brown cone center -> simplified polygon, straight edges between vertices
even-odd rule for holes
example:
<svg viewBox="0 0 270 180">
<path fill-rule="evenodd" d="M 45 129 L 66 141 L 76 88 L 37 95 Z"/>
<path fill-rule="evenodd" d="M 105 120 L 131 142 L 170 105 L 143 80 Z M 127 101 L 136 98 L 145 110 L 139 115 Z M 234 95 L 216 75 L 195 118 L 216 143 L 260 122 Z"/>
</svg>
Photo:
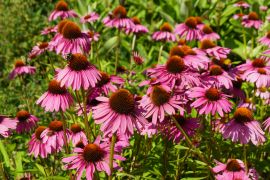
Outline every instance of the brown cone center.
<svg viewBox="0 0 270 180">
<path fill-rule="evenodd" d="M 66 19 L 65 19 L 63 20 L 62 20 L 58 23 L 57 28 L 58 32 L 61 34 L 62 34 L 63 28 L 66 24 L 68 22 L 72 22 Z"/>
<path fill-rule="evenodd" d="M 68 11 L 69 9 L 68 8 L 68 4 L 64 1 L 62 0 L 58 2 L 55 6 L 55 10 L 60 11 Z"/>
<path fill-rule="evenodd" d="M 30 113 L 28 111 L 22 110 L 18 112 L 17 112 L 16 116 L 19 121 L 22 122 L 26 121 L 30 116 Z"/>
<path fill-rule="evenodd" d="M 208 99 L 211 101 L 216 101 L 220 99 L 220 93 L 218 89 L 212 87 L 210 88 L 206 91 L 205 95 L 207 98 Z"/>
<path fill-rule="evenodd" d="M 35 137 L 40 140 L 42 138 L 40 137 L 41 133 L 47 128 L 45 126 L 39 126 L 35 131 Z"/>
<path fill-rule="evenodd" d="M 226 166 L 226 170 L 233 172 L 237 172 L 243 169 L 242 168 L 241 166 L 236 159 L 233 159 L 229 161 Z"/>
<path fill-rule="evenodd" d="M 124 7 L 120 5 L 114 9 L 113 14 L 115 18 L 126 18 L 127 16 L 127 12 L 125 8 L 126 7 Z"/>
<path fill-rule="evenodd" d="M 135 105 L 135 101 L 133 96 L 128 90 L 124 89 L 120 89 L 112 94 L 109 100 L 109 102 L 111 109 L 120 114 L 129 114 L 133 112 L 134 112 Z"/>
<path fill-rule="evenodd" d="M 67 92 L 65 87 L 61 87 L 59 82 L 57 80 L 53 80 L 51 81 L 50 82 L 48 87 L 48 91 L 53 94 L 65 94 Z"/>
<path fill-rule="evenodd" d="M 257 13 L 255 12 L 250 12 L 248 16 L 248 19 L 251 20 L 259 20 L 259 17 Z"/>
<path fill-rule="evenodd" d="M 258 68 L 257 72 L 261 74 L 266 75 L 267 73 L 265 69 L 263 68 Z"/>
<path fill-rule="evenodd" d="M 141 24 L 140 19 L 137 17 L 132 17 L 132 20 L 135 25 L 140 24 Z"/>
<path fill-rule="evenodd" d="M 62 33 L 64 37 L 64 38 L 69 39 L 75 39 L 81 37 L 81 31 L 80 27 L 75 23 L 70 21 L 68 22 L 66 22 L 62 29 Z"/>
<path fill-rule="evenodd" d="M 48 127 L 49 127 L 49 129 L 53 131 L 58 132 L 63 130 L 63 123 L 61 121 L 55 120 L 53 121 L 51 121 Z"/>
<path fill-rule="evenodd" d="M 72 70 L 77 71 L 85 70 L 89 67 L 89 63 L 86 56 L 82 54 L 78 53 L 76 54 L 72 54 L 70 59 L 69 62 L 69 66 Z"/>
<path fill-rule="evenodd" d="M 15 66 L 16 68 L 19 67 L 25 66 L 25 64 L 22 60 L 18 60 L 15 62 Z"/>
<path fill-rule="evenodd" d="M 234 114 L 234 117 L 235 121 L 243 123 L 244 122 L 249 122 L 253 120 L 253 115 L 251 111 L 247 108 L 243 107 L 238 107 L 240 108 L 237 108 Z"/>
<path fill-rule="evenodd" d="M 202 30 L 205 34 L 209 34 L 213 33 L 213 31 L 211 27 L 207 25 L 204 25 Z"/>
<path fill-rule="evenodd" d="M 257 68 L 261 68 L 265 67 L 265 61 L 263 59 L 257 58 L 255 59 L 254 60 L 252 63 L 253 66 Z"/>
<path fill-rule="evenodd" d="M 185 21 L 185 25 L 189 27 L 190 28 L 195 29 L 197 25 L 197 21 L 195 17 L 188 17 Z"/>
<path fill-rule="evenodd" d="M 213 76 L 217 76 L 222 74 L 223 72 L 222 68 L 218 65 L 212 65 L 210 68 L 210 75 Z"/>
<path fill-rule="evenodd" d="M 170 93 L 168 92 L 160 86 L 154 86 L 153 90 L 150 96 L 152 103 L 157 106 L 160 106 L 168 102 L 169 102 L 170 98 Z"/>
<path fill-rule="evenodd" d="M 175 74 L 180 73 L 185 69 L 185 65 L 183 59 L 181 57 L 177 56 L 174 56 L 170 57 L 167 61 L 166 65 L 166 69 L 171 73 Z"/>
<path fill-rule="evenodd" d="M 110 78 L 109 74 L 108 74 L 104 72 L 100 72 L 101 76 L 101 79 L 98 81 L 97 86 L 97 87 L 101 87 L 109 82 L 110 82 Z"/>
<path fill-rule="evenodd" d="M 165 22 L 165 24 L 164 22 L 160 28 L 160 31 L 167 32 L 172 32 L 172 28 L 170 24 L 167 22 Z"/>
<path fill-rule="evenodd" d="M 39 49 L 43 49 L 47 48 L 49 44 L 47 43 L 49 42 L 43 42 L 39 44 Z"/>
<path fill-rule="evenodd" d="M 72 124 L 70 130 L 71 128 L 71 131 L 75 134 L 82 131 L 81 126 L 78 124 Z"/>
<path fill-rule="evenodd" d="M 88 162 L 94 163 L 102 160 L 105 156 L 105 153 L 107 153 L 98 146 L 99 145 L 93 144 L 89 144 L 85 146 L 83 150 L 83 155 L 84 159 Z"/>
<path fill-rule="evenodd" d="M 200 48 L 203 49 L 208 49 L 212 48 L 216 46 L 215 43 L 208 39 L 205 39 L 201 41 L 201 43 Z"/>
</svg>

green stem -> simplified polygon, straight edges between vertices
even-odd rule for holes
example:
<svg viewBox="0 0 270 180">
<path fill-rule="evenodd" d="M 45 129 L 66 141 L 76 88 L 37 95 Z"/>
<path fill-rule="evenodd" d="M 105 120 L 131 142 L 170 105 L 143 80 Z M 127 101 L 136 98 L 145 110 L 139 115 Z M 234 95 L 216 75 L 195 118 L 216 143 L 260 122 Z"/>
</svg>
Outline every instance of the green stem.
<svg viewBox="0 0 270 180">
<path fill-rule="evenodd" d="M 194 152 L 203 162 L 207 164 L 207 166 L 211 172 L 212 174 L 212 169 L 209 164 L 208 162 L 200 150 L 195 147 L 191 141 L 186 133 L 182 128 L 175 118 L 172 116 L 171 115 L 172 119 L 177 127 L 181 132 L 184 136 L 186 141 L 190 147 L 190 148 L 194 150 Z"/>
<path fill-rule="evenodd" d="M 3 180 L 7 180 L 6 173 L 5 175 L 4 167 L 2 162 L 0 162 L 0 173 L 2 176 Z"/>
<path fill-rule="evenodd" d="M 109 180 L 112 180 L 113 168 L 114 150 L 116 139 L 116 134 L 113 134 L 112 136 L 111 143 L 110 152 L 109 165 L 111 173 L 109 177 Z"/>
<path fill-rule="evenodd" d="M 243 149 L 244 161 L 246 172 L 247 174 L 248 170 L 247 157 L 247 148 L 245 144 L 243 144 Z"/>
<path fill-rule="evenodd" d="M 158 61 L 157 64 L 159 64 L 161 59 L 162 49 L 163 51 L 163 45 L 161 45 L 159 51 Z"/>
<path fill-rule="evenodd" d="M 68 143 L 67 134 L 67 130 L 66 132 L 67 128 L 67 125 L 64 115 L 63 111 L 60 111 L 63 124 L 64 134 L 64 138 L 65 150 L 68 155 L 69 153 Z"/>
<path fill-rule="evenodd" d="M 50 57 L 49 53 L 46 51 L 46 53 L 48 57 L 49 62 L 53 71 L 54 74 L 55 70 L 55 69 Z"/>
<path fill-rule="evenodd" d="M 95 140 L 95 137 L 89 125 L 87 113 L 87 107 L 86 109 L 87 105 L 87 96 L 85 94 L 84 90 L 80 91 L 82 92 L 83 100 L 83 106 L 84 118 L 84 122 L 86 129 L 86 133 L 87 137 L 91 143 L 91 134 Z"/>
<path fill-rule="evenodd" d="M 134 35 L 133 38 L 132 42 L 131 51 L 130 56 L 131 54 L 130 59 L 130 71 L 132 68 L 132 61 L 133 57 L 132 54 L 135 48 L 136 39 L 136 35 Z"/>
<path fill-rule="evenodd" d="M 121 39 L 121 33 L 120 35 L 121 31 L 119 29 L 118 33 L 117 37 L 118 35 L 118 44 L 115 56 L 115 72 L 114 72 L 116 75 L 117 71 L 118 64 L 119 58 L 120 49 Z"/>
</svg>

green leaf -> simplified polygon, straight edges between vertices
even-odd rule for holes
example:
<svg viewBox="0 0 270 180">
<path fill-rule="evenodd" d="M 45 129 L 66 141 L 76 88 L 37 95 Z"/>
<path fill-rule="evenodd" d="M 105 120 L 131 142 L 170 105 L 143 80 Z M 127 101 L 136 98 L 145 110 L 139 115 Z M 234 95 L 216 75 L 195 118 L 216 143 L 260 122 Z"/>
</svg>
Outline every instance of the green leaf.
<svg viewBox="0 0 270 180">
<path fill-rule="evenodd" d="M 41 175 L 42 173 L 45 177 L 46 175 L 45 170 L 42 165 L 41 165 L 37 163 L 35 163 L 35 165 L 38 169 L 40 173 L 41 171 Z"/>
<path fill-rule="evenodd" d="M 8 155 L 4 145 L 3 144 L 1 140 L 0 141 L 0 151 L 3 157 L 4 161 L 6 167 L 10 167 L 10 159 Z"/>
</svg>

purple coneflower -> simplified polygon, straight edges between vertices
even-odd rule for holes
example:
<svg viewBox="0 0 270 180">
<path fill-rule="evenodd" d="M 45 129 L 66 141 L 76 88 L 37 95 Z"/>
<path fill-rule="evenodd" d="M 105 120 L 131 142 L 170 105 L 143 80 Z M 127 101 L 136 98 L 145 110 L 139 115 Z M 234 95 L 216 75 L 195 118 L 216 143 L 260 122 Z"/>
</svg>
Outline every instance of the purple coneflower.
<svg viewBox="0 0 270 180">
<path fill-rule="evenodd" d="M 61 121 L 55 120 L 53 121 L 51 121 L 48 127 L 49 128 L 44 129 L 40 136 L 42 140 L 42 141 L 46 146 L 51 148 L 52 152 L 57 152 L 61 151 L 65 143 L 69 143 L 68 142 L 70 138 L 70 132 L 67 128 L 66 131 L 67 142 L 65 142 L 65 135 L 64 131 L 63 124 Z"/>
<path fill-rule="evenodd" d="M 235 180 L 239 179 L 244 180 L 249 180 L 249 179 L 245 171 L 245 166 L 243 162 L 241 160 L 237 159 L 228 159 L 227 163 L 225 164 L 222 163 L 217 161 L 216 162 L 217 165 L 212 169 L 215 174 L 216 172 L 215 178 L 218 180 Z"/>
<path fill-rule="evenodd" d="M 50 14 L 49 18 L 49 22 L 50 21 L 57 19 L 59 16 L 62 20 L 63 19 L 71 17 L 78 17 L 78 16 L 73 10 L 69 10 L 68 5 L 65 1 L 61 0 L 55 5 L 55 7 L 54 11 Z"/>
<path fill-rule="evenodd" d="M 123 149 L 129 146 L 129 144 L 130 146 L 129 139 L 125 134 L 118 132 L 116 134 L 115 148 L 115 152 L 117 152 L 121 153 Z M 108 134 L 104 139 L 103 137 L 103 141 L 109 144 L 110 146 L 112 138 L 112 134 Z"/>
<path fill-rule="evenodd" d="M 180 115 L 173 115 L 172 118 L 174 118 L 185 132 L 189 137 L 191 137 L 195 135 L 196 131 L 200 124 L 199 123 L 199 119 L 193 118 L 185 118 L 184 116 Z M 186 138 L 185 137 L 177 127 L 174 122 L 165 122 L 160 125 L 161 126 L 163 126 L 162 131 L 162 132 L 169 140 L 173 140 L 173 142 L 178 143 L 182 140 Z"/>
<path fill-rule="evenodd" d="M 254 145 L 259 145 L 263 143 L 265 141 L 264 132 L 261 128 L 259 122 L 255 120 L 254 120 L 252 111 L 250 109 L 243 107 L 238 107 L 234 113 L 234 115 L 232 119 L 225 125 L 225 128 L 223 133 L 223 137 L 226 139 L 230 138 L 234 142 L 238 142 L 238 141 L 243 144 L 247 144 L 250 140 Z"/>
<path fill-rule="evenodd" d="M 135 63 L 135 64 L 140 65 L 142 65 L 144 61 L 144 59 L 137 51 L 133 51 L 132 54 L 133 59 Z"/>
<path fill-rule="evenodd" d="M 97 42 L 99 40 L 100 34 L 97 32 L 92 31 L 88 31 L 87 33 L 90 40 L 90 42 Z"/>
<path fill-rule="evenodd" d="M 56 76 L 56 80 L 58 80 L 61 84 L 61 86 L 70 87 L 74 90 L 78 90 L 82 88 L 86 90 L 90 87 L 95 87 L 96 84 L 100 78 L 100 74 L 94 65 L 90 64 L 85 55 L 78 53 L 77 54 L 73 54 L 70 56 L 68 64 L 64 69 L 60 70 Z"/>
<path fill-rule="evenodd" d="M 97 97 L 96 99 L 101 102 L 97 106 L 93 107 L 93 117 L 96 123 L 101 124 L 101 130 L 106 134 L 114 133 L 118 131 L 129 136 L 133 134 L 133 130 L 134 126 L 138 129 L 138 124 L 141 124 L 142 126 L 148 122 L 145 119 L 142 114 L 142 109 L 138 107 L 138 103 L 135 99 L 133 95 L 128 90 L 124 89 L 120 89 L 110 95 L 110 98 L 104 97 Z"/>
<path fill-rule="evenodd" d="M 186 65 L 189 66 L 193 67 L 193 68 L 198 70 L 203 69 L 207 69 L 210 62 L 210 59 L 207 57 L 205 52 L 197 48 L 192 48 L 186 45 L 181 45 L 183 46 L 175 46 L 171 48 L 170 52 L 170 56 L 172 56 L 176 55 L 181 57 Z"/>
<path fill-rule="evenodd" d="M 222 118 L 224 115 L 224 113 L 228 113 L 231 111 L 232 105 L 228 99 L 229 96 L 221 92 L 221 90 L 215 87 L 209 86 L 205 86 L 207 87 L 196 87 L 192 88 L 190 94 L 189 92 L 189 97 L 192 98 L 196 98 L 196 99 L 191 105 L 191 107 L 193 107 L 199 111 L 199 114 L 210 114 L 215 115 L 217 112 Z"/>
<path fill-rule="evenodd" d="M 115 92 L 117 90 L 117 86 L 116 86 L 113 84 L 121 85 L 126 81 L 120 77 L 114 75 L 110 75 L 104 72 L 100 72 L 101 77 L 100 78 L 97 83 L 95 88 L 101 93 L 105 93 L 105 95 L 108 95 L 110 91 L 111 92 Z"/>
<path fill-rule="evenodd" d="M 164 89 L 168 92 L 171 92 L 171 88 L 168 86 L 159 82 L 157 78 L 151 78 L 150 80 L 146 80 L 142 81 L 139 85 L 141 88 L 141 86 L 145 86 L 147 85 L 150 87 L 147 89 L 147 93 L 146 93 L 147 95 L 151 94 L 155 86 L 159 86 Z"/>
<path fill-rule="evenodd" d="M 233 78 L 225 71 L 218 65 L 214 65 L 216 64 L 212 65 L 211 65 L 209 69 L 209 72 L 204 73 L 202 76 L 202 80 L 206 82 L 205 83 L 215 84 L 219 86 L 223 86 L 227 89 L 229 89 L 233 87 L 233 83 L 232 82 Z"/>
<path fill-rule="evenodd" d="M 9 75 L 9 79 L 13 79 L 17 76 L 23 75 L 26 74 L 34 74 L 36 72 L 36 68 L 32 66 L 28 66 L 21 60 L 17 60 L 15 63 L 14 68 Z"/>
<path fill-rule="evenodd" d="M 261 87 L 257 89 L 256 88 L 255 95 L 255 96 L 260 97 L 262 99 L 270 99 L 270 91 L 265 87 Z"/>
<path fill-rule="evenodd" d="M 72 142 L 72 143 L 74 146 L 81 141 L 82 142 L 85 144 L 87 144 L 88 141 L 86 136 L 81 127 L 79 124 L 72 124 L 70 128 L 70 138 Z"/>
<path fill-rule="evenodd" d="M 243 1 L 239 1 L 233 5 L 236 7 L 238 7 L 249 8 L 250 6 L 247 2 Z"/>
<path fill-rule="evenodd" d="M 255 12 L 251 12 L 247 15 L 243 16 L 242 20 L 242 24 L 244 27 L 249 28 L 253 27 L 257 29 L 259 29 L 263 23 L 259 18 L 258 14 Z"/>
<path fill-rule="evenodd" d="M 15 118 L 13 120 L 17 121 L 18 122 L 16 128 L 16 132 L 19 133 L 29 132 L 31 130 L 36 126 L 38 119 L 38 118 L 31 114 L 27 111 L 23 110 L 19 111 L 18 111 Z"/>
<path fill-rule="evenodd" d="M 169 57 L 165 65 L 157 65 L 155 68 L 147 70 L 148 74 L 153 78 L 157 78 L 159 80 L 158 81 L 171 87 L 173 87 L 177 84 L 182 87 L 187 86 L 189 86 L 200 85 L 201 83 L 196 72 L 186 65 L 183 59 L 176 55 L 172 55 L 174 56 Z"/>
<path fill-rule="evenodd" d="M 31 60 L 32 59 L 40 55 L 41 54 L 42 54 L 48 50 L 50 50 L 53 48 L 51 47 L 50 47 L 48 42 L 42 42 L 40 43 L 33 47 L 33 48 L 29 54 L 28 56 Z"/>
<path fill-rule="evenodd" d="M 267 129 L 269 133 L 270 131 L 270 117 L 268 117 L 263 123 L 264 128 L 267 132 Z"/>
<path fill-rule="evenodd" d="M 262 87 L 269 87 L 270 85 L 270 70 L 265 68 L 258 68 L 257 70 L 247 71 L 242 75 L 242 78 L 247 81 L 255 84 L 257 88 Z"/>
<path fill-rule="evenodd" d="M 202 29 L 200 34 L 199 35 L 199 39 L 201 40 L 205 39 L 209 39 L 213 41 L 220 39 L 220 37 L 217 33 L 213 31 L 211 27 L 208 25 L 204 25 Z"/>
<path fill-rule="evenodd" d="M 51 26 L 53 27 L 48 27 L 44 28 L 41 32 L 41 36 L 42 35 L 52 34 L 57 32 L 57 26 Z"/>
<path fill-rule="evenodd" d="M 42 142 L 41 136 L 42 132 L 47 128 L 44 126 L 39 126 L 35 131 L 35 132 L 31 137 L 31 139 L 28 144 L 28 150 L 29 154 L 33 154 L 36 159 L 39 155 L 42 158 L 47 158 L 45 157 L 49 156 L 47 155 L 52 153 L 52 151 L 51 147 L 46 144 Z"/>
<path fill-rule="evenodd" d="M 82 17 L 80 20 L 81 23 L 89 23 L 97 21 L 99 19 L 99 15 L 97 13 L 93 12 L 92 12 L 90 13 L 89 13 Z"/>
<path fill-rule="evenodd" d="M 45 108 L 45 111 L 49 111 L 51 112 L 55 111 L 57 112 L 61 110 L 61 111 L 65 111 L 66 109 L 70 107 L 70 106 L 73 102 L 73 98 L 72 97 L 66 89 L 65 87 L 61 87 L 59 82 L 55 80 L 53 80 L 49 83 L 48 90 L 48 91 L 43 94 L 37 101 L 36 103 L 41 105 L 41 107 Z"/>
<path fill-rule="evenodd" d="M 264 36 L 258 40 L 261 44 L 266 46 L 270 47 L 270 31 L 268 31 L 265 36 Z"/>
<path fill-rule="evenodd" d="M 237 70 L 244 72 L 255 71 L 256 71 L 260 68 L 267 68 L 265 69 L 270 70 L 270 66 L 268 61 L 267 59 L 257 58 L 252 61 L 248 59 L 245 64 L 240 64 L 242 65 L 237 66 Z"/>
<path fill-rule="evenodd" d="M 8 137 L 11 134 L 10 130 L 12 130 L 16 129 L 16 128 L 18 121 L 5 117 L 7 116 L 0 115 L 0 135 L 4 137 L 4 138 Z"/>
<path fill-rule="evenodd" d="M 152 34 L 152 39 L 156 41 L 176 41 L 176 38 L 174 34 L 173 35 L 173 30 L 171 26 L 168 22 L 164 22 L 160 28 L 160 31 L 157 31 Z"/>
<path fill-rule="evenodd" d="M 268 7 L 267 6 L 263 6 L 263 5 L 258 8 L 262 11 L 267 11 L 268 9 Z"/>
<path fill-rule="evenodd" d="M 242 19 L 245 14 L 241 13 L 237 13 L 239 14 L 235 14 L 233 17 L 235 20 Z"/>
<path fill-rule="evenodd" d="M 203 39 L 201 42 L 200 48 L 205 51 L 208 55 L 213 57 L 219 60 L 223 58 L 225 59 L 230 52 L 231 50 L 228 48 L 221 47 L 216 45 L 215 43 L 208 39 Z"/>
<path fill-rule="evenodd" d="M 133 27 L 134 29 L 134 24 L 132 20 L 128 17 L 127 18 L 127 13 L 126 8 L 120 5 L 116 7 L 111 14 L 103 19 L 103 23 L 108 27 L 114 27 L 121 30 L 125 30 L 132 31 Z"/>
<path fill-rule="evenodd" d="M 199 39 L 199 35 L 200 31 L 197 27 L 197 19 L 194 17 L 188 17 L 185 21 L 185 22 L 180 24 L 175 27 L 174 33 L 178 35 L 182 38 L 184 38 L 188 41 L 196 40 Z"/>
<path fill-rule="evenodd" d="M 141 25 L 140 19 L 138 17 L 134 17 L 130 19 L 133 21 L 134 25 L 135 26 L 131 29 L 127 29 L 126 32 L 127 34 L 131 33 L 138 34 L 138 35 L 148 33 L 149 31 L 146 26 Z"/>
<path fill-rule="evenodd" d="M 97 138 L 94 142 L 86 145 L 82 148 L 75 148 L 74 151 L 75 155 L 69 157 L 63 158 L 62 162 L 66 164 L 65 167 L 67 169 L 76 169 L 76 173 L 75 175 L 77 180 L 81 179 L 82 174 L 86 169 L 86 179 L 88 180 L 92 180 L 94 176 L 94 172 L 97 170 L 98 171 L 105 171 L 109 176 L 111 173 L 109 165 L 110 147 L 111 146 L 107 143 L 102 143 L 100 142 L 100 138 Z M 113 158 L 113 159 L 122 161 L 125 159 L 119 155 L 115 154 L 114 153 Z M 118 167 L 118 166 L 114 160 L 113 166 L 114 168 Z"/>
<path fill-rule="evenodd" d="M 150 95 L 144 95 L 142 98 L 140 105 L 145 110 L 144 114 L 146 118 L 152 117 L 152 123 L 156 125 L 158 122 L 162 122 L 165 118 L 166 112 L 169 116 L 175 114 L 178 109 L 182 115 L 183 114 L 185 110 L 179 105 L 185 103 L 180 96 L 175 95 L 170 92 L 166 91 L 165 89 L 160 86 L 154 86 L 152 91 Z"/>
<path fill-rule="evenodd" d="M 78 53 L 88 53 L 90 49 L 90 40 L 88 34 L 81 31 L 80 27 L 75 23 L 67 20 L 68 21 L 62 21 L 59 23 L 63 22 L 63 25 L 61 24 L 58 25 L 58 30 L 60 34 L 55 35 L 55 37 L 53 41 L 53 45 L 55 46 L 56 53 L 59 54 L 65 55 L 71 53 L 73 54 Z"/>
</svg>

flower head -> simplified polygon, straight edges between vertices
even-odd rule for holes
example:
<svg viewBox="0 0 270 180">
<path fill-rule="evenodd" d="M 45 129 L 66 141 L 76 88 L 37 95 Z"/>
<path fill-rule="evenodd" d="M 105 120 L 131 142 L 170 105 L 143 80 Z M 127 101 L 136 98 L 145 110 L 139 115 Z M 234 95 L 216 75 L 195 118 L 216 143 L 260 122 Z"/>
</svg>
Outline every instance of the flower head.
<svg viewBox="0 0 270 180">
<path fill-rule="evenodd" d="M 242 24 L 244 27 L 248 28 L 255 27 L 253 28 L 259 29 L 263 23 L 259 18 L 258 14 L 255 12 L 251 12 L 247 15 L 243 16 Z"/>
<path fill-rule="evenodd" d="M 69 59 L 68 65 L 63 69 L 58 72 L 56 76 L 56 80 L 60 81 L 61 86 L 70 87 L 74 90 L 78 90 L 82 88 L 86 90 L 90 87 L 95 87 L 97 82 L 100 78 L 100 74 L 94 65 L 91 65 L 87 59 L 88 58 L 84 55 L 79 53 L 76 54 L 72 54 L 70 58 Z"/>
<path fill-rule="evenodd" d="M 9 75 L 10 80 L 11 79 L 13 79 L 17 76 L 23 75 L 26 74 L 34 74 L 36 72 L 36 68 L 32 66 L 28 66 L 21 60 L 17 60 L 14 65 L 14 68 Z"/>
<path fill-rule="evenodd" d="M 162 24 L 159 31 L 154 32 L 152 35 L 152 39 L 158 41 L 176 41 L 176 38 L 174 34 L 173 33 L 173 29 L 169 23 L 166 22 Z"/>
<path fill-rule="evenodd" d="M 200 31 L 197 26 L 198 24 L 198 22 L 196 18 L 194 17 L 188 17 L 185 21 L 185 22 L 180 24 L 175 27 L 175 34 L 179 35 L 181 38 L 185 38 L 187 41 L 191 41 L 194 40 L 199 39 Z"/>
<path fill-rule="evenodd" d="M 101 102 L 97 106 L 93 107 L 93 117 L 96 123 L 101 124 L 101 130 L 106 134 L 114 133 L 118 131 L 129 136 L 133 134 L 134 127 L 138 128 L 138 124 L 144 125 L 148 122 L 145 119 L 142 114 L 142 109 L 138 107 L 138 103 L 131 92 L 125 89 L 120 89 L 111 94 L 110 98 L 104 97 L 97 97 L 96 99 Z"/>
<path fill-rule="evenodd" d="M 62 0 L 58 1 L 56 5 L 55 6 L 54 12 L 53 10 L 49 17 L 49 21 L 51 21 L 56 20 L 59 16 L 62 20 L 63 19 L 71 17 L 78 17 L 78 16 L 73 10 L 69 10 L 68 5 L 65 1 Z"/>
<path fill-rule="evenodd" d="M 18 121 L 13 119 L 11 119 L 5 116 L 1 115 L 0 116 L 0 135 L 4 137 L 4 138 L 8 137 L 11 133 L 10 130 L 12 130 L 16 129 L 16 128 Z"/>
<path fill-rule="evenodd" d="M 29 132 L 31 130 L 36 126 L 38 119 L 38 118 L 33 115 L 31 115 L 28 111 L 22 110 L 21 110 L 17 112 L 16 117 L 12 120 L 18 121 L 16 128 L 16 131 L 19 133 Z"/>
<path fill-rule="evenodd" d="M 109 165 L 110 147 L 111 146 L 107 143 L 102 143 L 100 142 L 100 138 L 97 138 L 94 143 L 90 143 L 86 145 L 82 148 L 75 148 L 74 151 L 75 155 L 68 157 L 62 159 L 64 160 L 62 160 L 65 164 L 65 168 L 68 169 L 76 169 L 76 179 L 81 179 L 82 174 L 86 169 L 86 179 L 88 180 L 92 180 L 94 175 L 95 170 L 96 171 L 105 171 L 109 176 L 111 173 Z M 120 156 L 114 153 L 113 159 L 116 160 L 123 160 L 125 159 Z M 114 160 L 113 165 L 114 168 L 118 167 L 115 161 Z"/>
<path fill-rule="evenodd" d="M 181 97 L 173 94 L 172 93 L 167 91 L 161 86 L 156 85 L 158 86 L 154 86 L 152 91 L 150 95 L 144 95 L 142 98 L 140 106 L 145 109 L 145 113 L 144 113 L 146 118 L 152 117 L 152 123 L 156 125 L 158 121 L 159 122 L 162 122 L 165 118 L 165 113 L 169 114 L 167 115 L 172 115 L 176 113 L 176 110 L 179 110 L 182 115 L 185 111 L 180 105 L 185 103 L 184 100 L 181 100 Z"/>
<path fill-rule="evenodd" d="M 89 13 L 82 17 L 80 20 L 81 23 L 87 23 L 88 22 L 89 23 L 97 21 L 99 19 L 99 15 L 97 13 L 93 12 L 92 12 L 90 13 Z"/>
<path fill-rule="evenodd" d="M 121 30 L 132 31 L 133 31 L 134 25 L 133 21 L 129 18 L 127 17 L 127 13 L 126 8 L 120 5 L 116 7 L 111 14 L 103 19 L 103 23 L 108 27 L 114 27 Z"/>
<path fill-rule="evenodd" d="M 217 112 L 222 118 L 224 115 L 224 113 L 228 113 L 231 111 L 232 105 L 229 101 L 228 98 L 229 96 L 223 93 L 222 92 L 219 88 L 211 86 L 208 86 L 204 87 L 196 87 L 192 88 L 190 94 L 189 92 L 189 97 L 192 98 L 196 98 L 194 102 L 190 105 L 193 107 L 199 110 L 199 114 L 210 114 L 215 115 Z"/>
<path fill-rule="evenodd" d="M 234 113 L 234 115 L 232 119 L 225 125 L 225 128 L 223 133 L 223 137 L 226 139 L 232 139 L 233 142 L 238 142 L 238 141 L 243 144 L 247 144 L 250 140 L 254 145 L 259 145 L 263 143 L 265 140 L 264 133 L 260 126 L 259 122 L 255 120 L 254 120 L 252 111 L 249 109 L 245 107 L 238 107 Z"/>
<path fill-rule="evenodd" d="M 33 154 L 35 158 L 36 157 L 40 156 L 42 158 L 46 158 L 50 153 L 51 155 L 52 151 L 51 147 L 44 143 L 43 144 L 41 136 L 42 132 L 47 128 L 44 126 L 40 126 L 34 131 L 36 132 L 32 134 L 31 139 L 28 144 L 28 150 L 29 154 Z"/>
<path fill-rule="evenodd" d="M 61 87 L 59 82 L 55 80 L 51 80 L 53 81 L 50 81 L 47 92 L 46 92 L 38 99 L 36 103 L 41 105 L 41 107 L 45 108 L 45 111 L 49 111 L 51 112 L 55 111 L 57 112 L 61 110 L 61 111 L 65 111 L 73 102 L 73 98 L 72 97 L 66 89 L 65 87 Z"/>
</svg>

